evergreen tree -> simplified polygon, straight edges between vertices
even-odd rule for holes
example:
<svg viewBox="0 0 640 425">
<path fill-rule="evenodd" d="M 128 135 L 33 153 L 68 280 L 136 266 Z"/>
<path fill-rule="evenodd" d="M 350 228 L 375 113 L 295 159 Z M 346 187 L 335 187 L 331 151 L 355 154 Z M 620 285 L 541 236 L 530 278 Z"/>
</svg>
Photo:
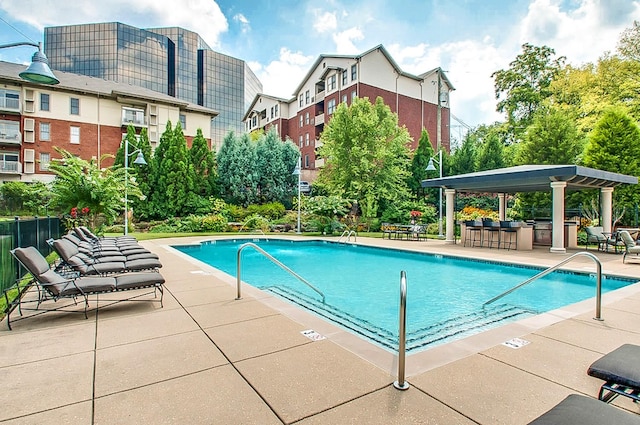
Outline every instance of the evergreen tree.
<svg viewBox="0 0 640 425">
<path fill-rule="evenodd" d="M 475 130 L 467 132 L 460 148 L 456 149 L 451 156 L 451 167 L 450 171 L 451 175 L 456 175 L 474 172 L 477 171 L 476 164 L 478 137 Z"/>
<path fill-rule="evenodd" d="M 170 120 L 168 121 L 165 130 L 162 134 L 150 164 L 150 174 L 151 172 L 150 184 L 153 188 L 149 201 L 149 208 L 151 217 L 162 219 L 170 216 L 166 210 L 167 198 L 166 194 L 167 192 L 168 180 L 167 176 L 163 171 L 166 156 L 172 142 L 173 137 L 173 133 Z"/>
<path fill-rule="evenodd" d="M 257 161 L 255 143 L 251 141 L 248 134 L 244 134 L 238 138 L 231 131 L 224 139 L 218 158 L 219 181 L 223 198 L 226 202 L 246 206 L 257 201 L 258 174 L 257 169 Z"/>
<path fill-rule="evenodd" d="M 259 202 L 264 203 L 276 201 L 285 204 L 289 204 L 293 189 L 297 183 L 297 179 L 292 175 L 292 171 L 295 167 L 298 155 L 298 149 L 289 141 L 283 142 L 279 137 L 274 127 L 271 127 L 267 133 L 259 139 L 256 146 Z"/>
<path fill-rule="evenodd" d="M 476 171 L 482 171 L 503 168 L 505 165 L 504 154 L 504 146 L 499 133 L 498 126 L 481 126 L 479 130 L 483 134 L 481 143 L 477 152 L 476 163 Z"/>
<path fill-rule="evenodd" d="M 192 178 L 194 183 L 194 192 L 200 196 L 207 198 L 217 195 L 217 170 L 215 158 L 215 153 L 209 149 L 207 142 L 203 135 L 202 130 L 198 129 L 189 151 L 189 155 L 194 174 Z"/>
<path fill-rule="evenodd" d="M 419 193 L 422 188 L 422 180 L 439 176 L 438 171 L 429 172 L 425 170 L 429 162 L 429 159 L 435 155 L 434 150 L 431 144 L 428 133 L 425 128 L 423 129 L 418 144 L 418 146 L 414 153 L 410 167 L 410 175 L 407 181 L 407 185 L 410 191 L 415 194 Z"/>
</svg>

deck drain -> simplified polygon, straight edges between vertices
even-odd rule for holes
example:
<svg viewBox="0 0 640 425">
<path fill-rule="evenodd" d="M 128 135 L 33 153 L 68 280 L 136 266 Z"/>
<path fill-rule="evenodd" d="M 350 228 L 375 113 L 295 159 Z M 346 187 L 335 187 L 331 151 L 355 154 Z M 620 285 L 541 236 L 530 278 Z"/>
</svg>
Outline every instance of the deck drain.
<svg viewBox="0 0 640 425">
<path fill-rule="evenodd" d="M 519 338 L 513 338 L 501 344 L 504 345 L 513 349 L 518 349 L 530 343 L 529 341 Z"/>
<path fill-rule="evenodd" d="M 301 331 L 301 335 L 302 334 L 311 340 L 314 341 L 324 340 L 325 338 L 324 336 L 320 334 L 313 330 L 310 329 L 308 330 Z"/>
</svg>

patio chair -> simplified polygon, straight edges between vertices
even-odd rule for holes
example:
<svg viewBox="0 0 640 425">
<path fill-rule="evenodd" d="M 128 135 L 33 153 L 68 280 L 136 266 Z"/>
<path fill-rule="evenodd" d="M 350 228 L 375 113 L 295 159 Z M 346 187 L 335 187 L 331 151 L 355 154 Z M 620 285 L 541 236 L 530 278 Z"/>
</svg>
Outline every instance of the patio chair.
<svg viewBox="0 0 640 425">
<path fill-rule="evenodd" d="M 500 230 L 501 234 L 500 239 L 500 243 L 501 247 L 510 250 L 514 246 L 516 250 L 518 246 L 518 228 L 514 226 L 518 224 L 517 222 L 501 220 L 500 222 Z M 506 239 L 508 235 L 508 240 Z"/>
<path fill-rule="evenodd" d="M 151 258 L 159 258 L 157 254 L 153 253 L 147 249 L 136 243 L 123 245 L 107 244 L 99 244 L 95 245 L 89 242 L 83 241 L 74 233 L 69 232 L 62 237 L 77 246 L 80 251 L 90 256 L 95 257 L 118 255 L 124 255 L 130 259 Z"/>
<path fill-rule="evenodd" d="M 33 283 L 37 286 L 38 292 L 37 300 L 19 300 L 18 307 L 21 316 L 23 310 L 39 311 L 36 315 L 51 311 L 83 312 L 86 319 L 89 305 L 88 296 L 94 294 L 103 294 L 145 288 L 151 290 L 144 293 L 110 302 L 111 303 L 132 300 L 146 294 L 153 293 L 155 299 L 160 291 L 160 304 L 163 305 L 163 285 L 165 280 L 161 274 L 157 272 L 128 273 L 123 275 L 93 277 L 81 276 L 67 277 L 50 268 L 48 262 L 35 247 L 16 248 L 10 251 L 13 257 L 17 259 L 26 269 L 32 277 Z M 43 303 L 50 300 L 57 301 L 70 298 L 73 302 L 68 304 L 58 303 L 52 308 L 40 308 Z M 77 306 L 77 298 L 82 298 L 84 302 L 84 307 L 82 311 L 68 309 Z M 11 330 L 10 310 L 7 314 L 7 326 Z M 36 308 L 28 308 L 29 303 L 36 303 Z"/>
<path fill-rule="evenodd" d="M 562 401 L 547 412 L 530 422 L 529 425 L 600 425 L 604 424 L 627 425 L 636 425 L 640 424 L 640 416 L 606 404 L 592 398 L 575 394 L 571 394 Z"/>
<path fill-rule="evenodd" d="M 83 275 L 103 275 L 113 273 L 120 273 L 132 271 L 151 270 L 157 269 L 163 267 L 158 259 L 154 258 L 131 259 L 123 255 L 117 255 L 102 257 L 92 257 L 79 251 L 78 247 L 68 240 L 64 239 L 50 240 L 47 241 L 53 248 L 60 257 L 61 261 L 55 269 L 59 271 L 73 271 Z"/>
<path fill-rule="evenodd" d="M 640 253 L 640 245 L 638 245 L 628 231 L 622 230 L 617 233 L 625 246 L 625 251 L 623 255 L 623 263 L 625 263 L 625 260 L 628 254 L 635 254 L 637 258 Z"/>
<path fill-rule="evenodd" d="M 482 221 L 483 228 L 487 233 L 485 239 L 489 248 L 492 248 L 495 243 L 496 248 L 499 248 L 501 243 L 501 232 L 500 223 L 493 220 L 489 218 L 483 218 Z"/>
<path fill-rule="evenodd" d="M 585 231 L 587 235 L 586 246 L 585 244 L 585 249 L 587 249 L 589 244 L 598 244 L 598 251 L 606 251 L 607 237 L 603 233 L 604 230 L 603 227 L 597 226 L 588 226 L 590 227 L 585 227 Z"/>
<path fill-rule="evenodd" d="M 478 221 L 470 220 L 464 221 L 465 227 L 465 237 L 463 246 L 467 245 L 468 242 L 471 247 L 474 247 L 476 242 L 480 242 L 479 243 L 481 247 L 483 243 L 483 231 L 482 222 Z M 471 238 L 473 235 L 473 239 Z"/>
<path fill-rule="evenodd" d="M 608 403 L 612 401 L 620 395 L 631 398 L 635 401 L 640 401 L 640 370 L 637 368 L 640 361 L 640 346 L 631 344 L 624 344 L 596 361 L 589 367 L 587 374 L 605 381 L 601 387 L 598 395 L 598 399 Z"/>
</svg>

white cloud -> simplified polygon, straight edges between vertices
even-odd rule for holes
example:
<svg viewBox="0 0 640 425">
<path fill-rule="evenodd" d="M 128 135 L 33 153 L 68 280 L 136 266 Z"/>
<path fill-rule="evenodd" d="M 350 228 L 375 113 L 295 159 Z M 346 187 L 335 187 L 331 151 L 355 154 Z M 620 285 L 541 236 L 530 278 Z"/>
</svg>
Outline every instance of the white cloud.
<svg viewBox="0 0 640 425">
<path fill-rule="evenodd" d="M 336 45 L 336 54 L 355 54 L 361 52 L 359 48 L 355 46 L 354 41 L 359 41 L 364 39 L 364 35 L 360 29 L 356 27 L 354 27 L 338 33 L 333 36 L 333 40 Z"/>
<path fill-rule="evenodd" d="M 250 23 L 246 16 L 240 13 L 233 16 L 233 20 L 236 22 L 240 24 L 242 33 L 246 33 L 250 31 L 251 27 L 250 28 Z"/>
<path fill-rule="evenodd" d="M 173 0 L 169 8 L 166 2 L 154 0 L 137 0 L 132 2 L 128 0 L 88 1 L 30 0 L 0 0 L 0 9 L 4 11 L 15 20 L 24 22 L 42 31 L 45 26 L 67 25 L 88 22 L 120 22 L 142 28 L 168 26 L 179 26 L 198 33 L 212 48 L 219 45 L 220 34 L 228 31 L 228 23 L 217 4 L 211 0 Z"/>
<path fill-rule="evenodd" d="M 336 13 L 326 12 L 322 13 L 318 10 L 314 10 L 315 17 L 313 26 L 316 31 L 320 33 L 326 33 L 331 32 L 336 30 L 337 26 L 337 22 Z"/>
<path fill-rule="evenodd" d="M 615 0 L 605 2 L 601 0 L 580 0 L 577 8 L 570 10 L 563 10 L 561 0 L 533 0 L 529 7 L 527 16 L 522 21 L 519 37 L 521 43 L 528 42 L 535 45 L 545 45 L 554 49 L 558 55 L 566 56 L 569 63 L 580 65 L 586 62 L 594 62 L 607 51 L 614 52 L 620 34 L 625 28 L 631 26 L 634 19 L 640 19 L 640 2 Z"/>
<path fill-rule="evenodd" d="M 299 52 L 293 52 L 286 48 L 281 48 L 278 59 L 271 62 L 265 66 L 250 64 L 251 68 L 263 84 L 264 93 L 275 96 L 284 98 L 288 98 L 292 96 L 294 90 L 308 72 L 312 62 L 315 58 L 311 56 L 306 56 Z"/>
</svg>

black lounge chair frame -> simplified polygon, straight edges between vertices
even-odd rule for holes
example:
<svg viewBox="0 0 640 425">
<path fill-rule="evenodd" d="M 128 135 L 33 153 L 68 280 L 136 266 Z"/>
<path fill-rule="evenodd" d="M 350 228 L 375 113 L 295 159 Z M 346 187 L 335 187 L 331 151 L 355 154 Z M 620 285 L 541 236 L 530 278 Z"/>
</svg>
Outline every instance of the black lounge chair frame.
<svg viewBox="0 0 640 425">
<path fill-rule="evenodd" d="M 88 320 L 89 302 L 88 295 L 99 295 L 141 289 L 148 289 L 148 291 L 137 293 L 127 298 L 113 300 L 100 298 L 100 302 L 107 302 L 101 308 L 125 301 L 134 301 L 157 302 L 163 307 L 164 279 L 159 272 L 134 272 L 113 276 L 91 276 L 63 275 L 50 268 L 48 262 L 36 248 L 32 247 L 14 249 L 10 251 L 12 255 L 31 275 L 31 279 L 21 287 L 18 285 L 19 295 L 6 310 L 7 322 L 8 329 L 11 330 L 11 312 L 17 307 L 20 317 L 13 322 L 36 316 L 52 311 L 63 311 L 71 313 L 83 313 Z M 63 299 L 70 299 L 71 302 L 62 304 L 52 308 L 41 308 L 42 303 L 52 300 L 57 302 Z M 33 300 L 23 300 L 24 295 L 34 284 L 37 289 L 37 298 Z M 84 304 L 83 310 L 71 310 L 67 308 L 78 306 L 78 298 L 83 298 Z M 137 300 L 139 298 L 153 293 L 154 299 Z M 22 311 L 37 311 L 37 313 L 24 317 Z M 36 307 L 29 307 L 35 303 Z M 158 292 L 161 294 L 158 300 Z"/>
<path fill-rule="evenodd" d="M 633 413 L 617 408 L 592 398 L 581 395 L 571 394 L 547 412 L 530 422 L 529 425 L 600 425 L 604 424 L 627 425 L 640 425 L 640 417 Z"/>
<path fill-rule="evenodd" d="M 607 403 L 613 401 L 617 396 L 621 395 L 632 399 L 637 402 L 640 401 L 640 371 L 638 371 L 638 363 L 640 360 L 640 346 L 631 344 L 625 344 L 605 355 L 593 363 L 588 369 L 587 374 L 605 381 L 599 390 L 598 399 Z"/>
</svg>

